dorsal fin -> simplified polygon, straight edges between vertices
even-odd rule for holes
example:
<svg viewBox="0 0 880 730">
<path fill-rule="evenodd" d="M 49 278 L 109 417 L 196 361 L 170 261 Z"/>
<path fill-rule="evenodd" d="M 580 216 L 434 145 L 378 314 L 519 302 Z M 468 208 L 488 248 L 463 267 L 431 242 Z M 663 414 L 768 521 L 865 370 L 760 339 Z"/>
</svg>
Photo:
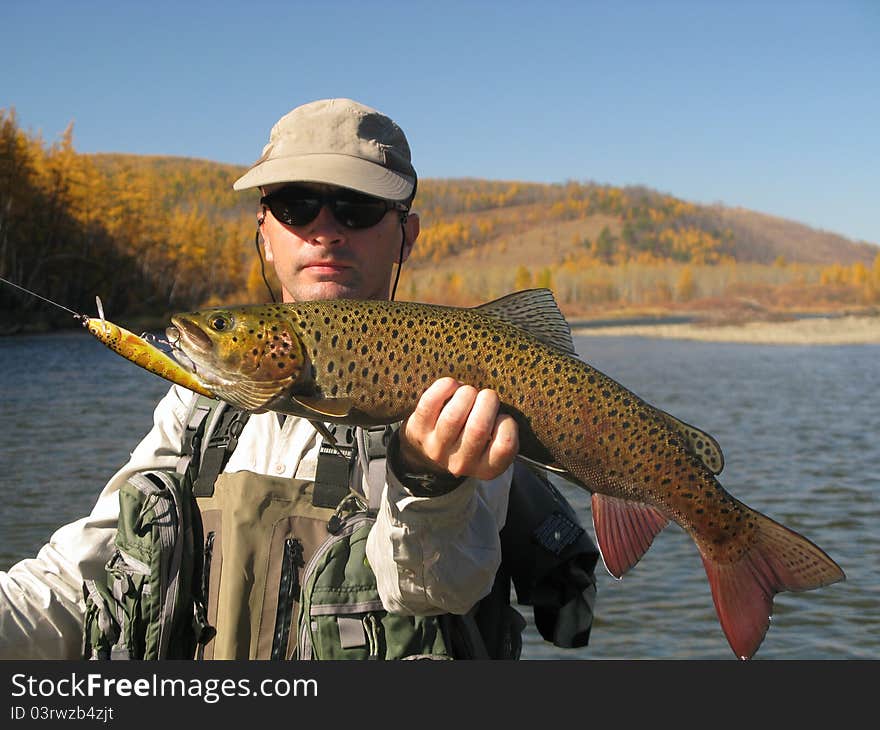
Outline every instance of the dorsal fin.
<svg viewBox="0 0 880 730">
<path fill-rule="evenodd" d="M 505 321 L 519 327 L 544 343 L 571 355 L 576 355 L 569 324 L 560 311 L 551 290 L 547 289 L 530 289 L 512 293 L 487 303 L 474 307 L 474 311 Z"/>
</svg>

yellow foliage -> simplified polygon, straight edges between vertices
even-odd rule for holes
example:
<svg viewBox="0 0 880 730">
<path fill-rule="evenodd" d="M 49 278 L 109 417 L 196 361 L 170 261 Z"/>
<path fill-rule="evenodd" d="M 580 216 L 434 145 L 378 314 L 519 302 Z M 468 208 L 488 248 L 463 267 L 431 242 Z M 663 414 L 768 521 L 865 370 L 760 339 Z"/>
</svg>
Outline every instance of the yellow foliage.
<svg viewBox="0 0 880 730">
<path fill-rule="evenodd" d="M 732 231 L 712 228 L 701 207 L 647 190 L 571 182 L 562 185 L 466 180 L 423 180 L 417 202 L 423 229 L 400 285 L 410 300 L 481 301 L 513 288 L 548 287 L 571 308 L 665 304 L 691 301 L 697 297 L 721 297 L 776 292 L 808 302 L 880 302 L 880 253 L 871 264 L 804 266 L 779 258 L 771 265 L 738 264 L 731 254 Z M 253 245 L 256 195 L 234 193 L 229 186 L 241 169 L 204 161 L 124 155 L 80 155 L 74 149 L 72 124 L 51 144 L 20 131 L 13 109 L 0 111 L 0 273 L 54 294 L 75 307 L 93 306 L 95 292 L 119 315 L 136 308 L 159 310 L 228 301 L 265 301 L 267 297 Z M 546 256 L 531 256 L 528 261 L 509 260 L 524 242 L 534 242 Z M 452 272 L 448 261 L 461 253 L 481 262 Z M 280 290 L 271 266 L 265 267 L 277 294 Z M 486 257 L 479 247 L 488 246 L 494 255 Z"/>
<path fill-rule="evenodd" d="M 696 297 L 697 289 L 692 269 L 689 267 L 684 267 L 679 276 L 676 285 L 676 296 L 679 301 L 687 302 Z"/>
<path fill-rule="evenodd" d="M 448 292 L 453 299 L 457 298 L 461 294 L 463 285 L 463 276 L 458 272 L 451 272 L 447 278 L 447 285 L 446 287 Z"/>
<path fill-rule="evenodd" d="M 542 288 L 553 289 L 553 277 L 552 270 L 546 266 L 539 271 L 535 279 L 534 286 L 538 288 Z"/>
<path fill-rule="evenodd" d="M 820 277 L 820 284 L 823 286 L 837 285 L 845 283 L 846 279 L 846 273 L 843 266 L 835 262 L 833 265 L 823 268 Z"/>
<path fill-rule="evenodd" d="M 516 270 L 514 280 L 514 289 L 516 290 L 529 289 L 532 285 L 532 279 L 531 272 L 525 266 L 519 266 Z"/>
<path fill-rule="evenodd" d="M 866 266 L 862 262 L 858 262 L 853 264 L 850 270 L 849 280 L 854 286 L 862 287 L 868 283 L 870 276 L 870 274 Z"/>
</svg>

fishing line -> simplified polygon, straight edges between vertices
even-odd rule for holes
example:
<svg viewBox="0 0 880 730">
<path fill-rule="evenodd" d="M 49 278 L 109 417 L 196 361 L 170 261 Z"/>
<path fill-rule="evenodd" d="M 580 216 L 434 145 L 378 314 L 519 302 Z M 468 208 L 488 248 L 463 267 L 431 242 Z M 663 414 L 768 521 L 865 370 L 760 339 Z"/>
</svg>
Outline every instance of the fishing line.
<svg viewBox="0 0 880 730">
<path fill-rule="evenodd" d="M 57 307 L 71 314 L 78 319 L 87 319 L 86 316 L 72 310 L 67 307 L 56 302 L 4 278 L 5 277 L 0 277 L 0 281 L 10 285 L 22 291 Z"/>
<path fill-rule="evenodd" d="M 0 276 L 1 281 L 19 290 L 72 314 L 75 318 L 82 321 L 84 325 L 88 325 L 88 323 L 91 318 L 86 315 L 77 312 L 59 303 L 28 289 Z M 175 343 L 160 338 L 151 333 L 145 332 L 140 335 L 141 339 L 155 345 L 164 345 L 176 351 Z M 102 321 L 106 321 L 103 308 L 102 302 L 99 296 L 96 296 L 96 305 L 98 314 L 98 318 Z"/>
</svg>

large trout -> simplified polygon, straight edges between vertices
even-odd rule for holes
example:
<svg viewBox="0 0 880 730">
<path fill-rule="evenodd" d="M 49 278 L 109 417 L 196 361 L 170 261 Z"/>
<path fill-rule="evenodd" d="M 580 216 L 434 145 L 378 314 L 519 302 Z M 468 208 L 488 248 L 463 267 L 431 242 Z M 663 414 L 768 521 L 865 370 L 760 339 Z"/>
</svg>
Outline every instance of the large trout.
<svg viewBox="0 0 880 730">
<path fill-rule="evenodd" d="M 445 375 L 479 388 L 493 388 L 520 428 L 521 457 L 546 466 L 592 493 L 592 513 L 599 546 L 608 571 L 619 578 L 641 558 L 658 532 L 672 519 L 692 537 L 700 551 L 722 628 L 737 657 L 750 658 L 768 630 L 774 593 L 818 588 L 845 578 L 842 569 L 815 544 L 732 497 L 715 478 L 723 463 L 720 449 L 712 437 L 655 408 L 576 356 L 569 327 L 548 290 L 528 290 L 470 309 L 402 302 L 335 300 L 212 309 L 174 316 L 167 336 L 185 356 L 179 358 L 215 396 L 250 411 L 271 410 L 323 421 L 370 425 L 399 421 L 412 412 L 424 388 Z"/>
</svg>

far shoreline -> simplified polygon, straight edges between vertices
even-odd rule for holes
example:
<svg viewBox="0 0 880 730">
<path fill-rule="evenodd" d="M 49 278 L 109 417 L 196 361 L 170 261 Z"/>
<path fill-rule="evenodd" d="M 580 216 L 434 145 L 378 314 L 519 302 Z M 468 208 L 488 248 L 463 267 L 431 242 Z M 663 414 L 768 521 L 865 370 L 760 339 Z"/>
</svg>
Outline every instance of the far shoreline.
<svg viewBox="0 0 880 730">
<path fill-rule="evenodd" d="M 618 324 L 610 324 L 606 321 L 589 325 L 581 321 L 572 325 L 572 334 L 576 336 L 595 337 L 623 337 L 627 336 L 664 339 L 674 339 L 722 343 L 790 345 L 880 345 L 880 315 L 838 315 L 833 316 L 820 316 L 780 321 L 753 321 L 715 324 L 696 321 L 684 322 L 647 322 Z"/>
</svg>

